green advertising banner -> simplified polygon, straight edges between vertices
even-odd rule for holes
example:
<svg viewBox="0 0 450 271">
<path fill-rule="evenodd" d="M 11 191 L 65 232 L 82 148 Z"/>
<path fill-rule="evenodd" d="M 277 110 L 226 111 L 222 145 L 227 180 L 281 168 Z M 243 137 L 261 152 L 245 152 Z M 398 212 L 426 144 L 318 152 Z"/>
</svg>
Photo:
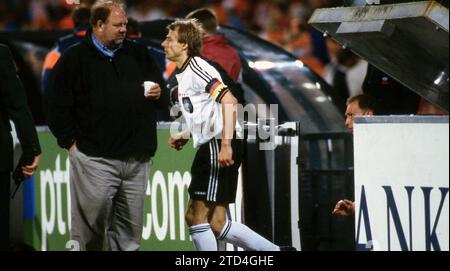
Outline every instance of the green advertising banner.
<svg viewBox="0 0 450 271">
<path fill-rule="evenodd" d="M 150 176 L 145 199 L 143 236 L 140 250 L 167 251 L 194 250 L 184 218 L 184 214 L 189 201 L 187 189 L 191 180 L 190 167 L 195 154 L 192 144 L 188 144 L 183 150 L 179 152 L 170 148 L 167 143 L 170 130 L 158 129 L 158 150 L 152 161 Z M 58 147 L 55 139 L 49 131 L 39 131 L 39 137 L 42 149 L 40 164 L 34 178 L 34 204 L 33 209 L 34 218 L 25 220 L 25 226 L 24 238 L 26 243 L 37 250 L 71 250 L 70 233 L 71 223 L 70 218 L 69 163 L 67 151 Z"/>
</svg>

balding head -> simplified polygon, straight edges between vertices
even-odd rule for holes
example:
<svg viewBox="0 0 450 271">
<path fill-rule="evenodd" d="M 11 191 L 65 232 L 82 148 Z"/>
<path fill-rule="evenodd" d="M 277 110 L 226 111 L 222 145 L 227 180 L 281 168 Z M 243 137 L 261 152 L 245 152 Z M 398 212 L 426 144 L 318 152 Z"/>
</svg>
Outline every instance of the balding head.
<svg viewBox="0 0 450 271">
<path fill-rule="evenodd" d="M 92 7 L 91 10 L 90 25 L 91 23 L 92 27 L 96 27 L 97 26 L 99 22 L 105 23 L 109 18 L 112 12 L 119 12 L 121 11 L 125 13 L 125 6 L 122 1 L 99 0 L 98 0 L 95 3 Z"/>
<path fill-rule="evenodd" d="M 91 10 L 91 17 L 90 22 L 92 26 L 95 37 L 104 45 L 111 49 L 115 48 L 122 43 L 125 38 L 126 34 L 127 17 L 124 4 L 120 1 L 97 1 L 93 6 Z"/>
</svg>

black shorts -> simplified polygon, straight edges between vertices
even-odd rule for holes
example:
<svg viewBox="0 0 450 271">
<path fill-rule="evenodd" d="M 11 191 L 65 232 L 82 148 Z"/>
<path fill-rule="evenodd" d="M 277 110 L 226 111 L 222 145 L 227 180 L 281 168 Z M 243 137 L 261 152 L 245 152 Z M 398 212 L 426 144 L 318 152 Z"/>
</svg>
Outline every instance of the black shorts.
<svg viewBox="0 0 450 271">
<path fill-rule="evenodd" d="M 233 166 L 229 167 L 221 168 L 218 161 L 218 155 L 220 150 L 221 140 L 213 138 L 210 142 L 201 145 L 197 152 L 192 165 L 191 172 L 192 176 L 191 183 L 189 187 L 189 194 L 191 199 L 219 203 L 232 203 L 235 201 L 238 179 L 238 171 L 242 161 L 243 151 L 243 141 L 238 139 L 233 139 L 232 142 L 233 158 L 234 162 Z"/>
</svg>

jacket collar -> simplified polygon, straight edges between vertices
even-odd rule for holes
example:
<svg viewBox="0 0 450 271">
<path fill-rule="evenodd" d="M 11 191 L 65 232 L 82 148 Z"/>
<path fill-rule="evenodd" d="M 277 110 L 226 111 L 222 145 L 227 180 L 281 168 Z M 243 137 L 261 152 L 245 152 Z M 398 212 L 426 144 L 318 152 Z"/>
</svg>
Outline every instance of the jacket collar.
<svg viewBox="0 0 450 271">
<path fill-rule="evenodd" d="M 97 40 L 94 34 L 91 34 L 91 39 L 93 44 L 97 50 L 106 56 L 112 58 L 116 55 L 114 54 L 123 47 L 123 44 L 120 44 L 117 48 L 113 49 L 112 50 L 107 47 Z"/>
<path fill-rule="evenodd" d="M 91 27 L 88 28 L 90 29 L 88 29 L 84 40 L 87 45 L 93 50 L 97 52 L 100 56 L 107 58 L 112 58 L 118 53 L 123 50 L 127 47 L 127 39 L 124 40 L 122 44 L 118 46 L 115 50 L 111 50 L 102 44 L 97 40 L 96 40 Z"/>
</svg>

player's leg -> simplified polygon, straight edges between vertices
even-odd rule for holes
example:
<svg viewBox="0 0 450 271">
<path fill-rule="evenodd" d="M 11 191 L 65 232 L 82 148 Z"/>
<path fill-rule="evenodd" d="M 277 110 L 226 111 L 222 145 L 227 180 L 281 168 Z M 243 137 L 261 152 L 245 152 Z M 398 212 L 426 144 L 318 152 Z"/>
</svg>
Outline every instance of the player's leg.
<svg viewBox="0 0 450 271">
<path fill-rule="evenodd" d="M 214 187 L 217 186 L 218 176 L 218 163 L 217 159 L 218 153 L 214 139 L 208 143 L 201 145 L 197 152 L 191 169 L 192 179 L 189 188 L 189 193 L 191 200 L 186 215 L 186 221 L 190 228 L 189 229 L 191 237 L 198 251 L 199 250 L 217 250 L 217 242 L 208 222 L 208 217 L 210 214 L 210 210 L 212 210 L 210 202 L 214 194 Z"/>
<path fill-rule="evenodd" d="M 226 205 L 222 204 L 218 204 L 214 209 L 210 222 L 212 229 L 218 240 L 223 240 L 234 245 L 244 248 L 245 250 L 258 251 L 278 251 L 281 249 L 279 247 L 257 233 L 255 232 L 245 225 L 240 223 L 229 220 L 227 220 L 226 215 Z"/>
<path fill-rule="evenodd" d="M 208 222 L 208 218 L 210 211 L 210 206 L 204 201 L 191 199 L 189 205 L 188 209 L 185 216 L 186 221 L 189 227 L 189 232 L 196 248 L 199 251 L 217 251 L 217 241 L 214 235 Z"/>
<path fill-rule="evenodd" d="M 216 205 L 212 213 L 210 224 L 214 233 L 219 240 L 223 240 L 232 244 L 243 248 L 247 250 L 270 251 L 276 251 L 280 248 L 252 230 L 248 227 L 240 223 L 228 220 L 226 215 L 228 204 L 234 202 L 236 195 L 239 171 L 239 168 L 242 160 L 243 146 L 243 142 L 240 140 L 233 140 L 232 142 L 234 166 L 228 167 L 223 167 L 219 169 L 218 180 L 214 195 L 214 198 Z M 220 140 L 216 140 L 215 143 L 218 150 L 220 145 Z"/>
</svg>

